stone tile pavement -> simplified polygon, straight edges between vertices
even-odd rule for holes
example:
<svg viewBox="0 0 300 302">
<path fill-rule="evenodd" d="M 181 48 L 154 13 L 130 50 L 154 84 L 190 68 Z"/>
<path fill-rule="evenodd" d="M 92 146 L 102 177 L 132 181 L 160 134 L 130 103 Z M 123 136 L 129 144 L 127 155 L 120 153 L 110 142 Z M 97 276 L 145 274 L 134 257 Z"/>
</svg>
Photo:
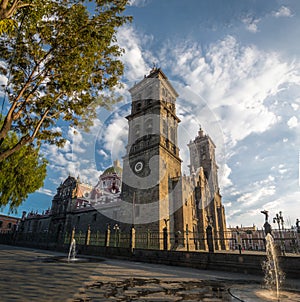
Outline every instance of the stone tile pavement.
<svg viewBox="0 0 300 302">
<path fill-rule="evenodd" d="M 125 261 L 109 259 L 103 259 L 99 262 L 72 263 L 52 261 L 59 256 L 67 257 L 61 253 L 10 246 L 0 245 L 0 301 L 6 302 L 11 301 L 56 301 L 78 302 L 85 301 L 205 301 L 210 302 L 237 301 L 228 290 L 240 296 L 244 294 L 247 287 L 248 291 L 247 297 L 251 297 L 249 287 L 262 289 L 262 277 L 214 271 L 204 271 L 188 268 Z M 300 294 L 296 291 L 288 295 L 284 301 L 300 301 Z M 300 281 L 291 280 L 289 285 L 300 290 Z M 267 301 L 258 297 L 244 301 Z"/>
</svg>

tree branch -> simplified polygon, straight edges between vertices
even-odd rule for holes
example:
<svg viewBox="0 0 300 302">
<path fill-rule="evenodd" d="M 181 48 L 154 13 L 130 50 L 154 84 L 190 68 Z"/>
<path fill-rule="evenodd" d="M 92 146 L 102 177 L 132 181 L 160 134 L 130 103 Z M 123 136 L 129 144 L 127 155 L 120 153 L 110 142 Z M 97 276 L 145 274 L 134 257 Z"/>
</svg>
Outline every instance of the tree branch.
<svg viewBox="0 0 300 302">
<path fill-rule="evenodd" d="M 20 3 L 20 0 L 14 0 L 10 8 L 7 8 L 9 0 L 4 0 L 1 2 L 0 11 L 0 20 L 3 20 L 11 18 L 15 12 L 19 9 L 24 7 L 33 6 L 31 3 Z"/>
<path fill-rule="evenodd" d="M 8 157 L 15 152 L 19 151 L 23 146 L 33 141 L 36 136 L 38 133 L 50 109 L 47 109 L 41 117 L 40 121 L 39 121 L 34 130 L 32 134 L 32 135 L 27 134 L 20 139 L 16 145 L 11 148 L 0 153 L 0 162 L 4 160 Z"/>
<path fill-rule="evenodd" d="M 20 114 L 14 112 L 17 106 L 18 106 L 18 102 L 21 98 L 26 90 L 32 82 L 35 73 L 40 65 L 48 56 L 51 52 L 53 50 L 49 50 L 41 60 L 38 64 L 36 64 L 28 78 L 26 82 L 13 102 L 4 120 L 2 127 L 0 131 L 0 146 L 11 128 L 12 123 L 16 118 Z M 26 105 L 26 100 L 25 103 Z M 21 108 L 23 107 L 22 105 Z"/>
</svg>

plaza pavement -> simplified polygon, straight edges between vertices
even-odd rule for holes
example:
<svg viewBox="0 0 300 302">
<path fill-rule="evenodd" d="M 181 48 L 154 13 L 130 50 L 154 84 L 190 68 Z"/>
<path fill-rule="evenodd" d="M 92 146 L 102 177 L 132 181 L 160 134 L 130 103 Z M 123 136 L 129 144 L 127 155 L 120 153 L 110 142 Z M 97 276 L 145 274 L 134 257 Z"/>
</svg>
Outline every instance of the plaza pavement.
<svg viewBox="0 0 300 302">
<path fill-rule="evenodd" d="M 250 293 L 254 288 L 262 288 L 262 277 L 225 272 L 201 270 L 188 268 L 101 258 L 101 262 L 73 263 L 65 263 L 48 261 L 54 257 L 67 255 L 55 252 L 4 245 L 0 245 L 0 301 L 6 302 L 11 301 L 53 301 L 57 302 L 62 301 L 74 302 L 87 301 L 205 301 L 209 302 L 238 301 L 233 297 L 235 292 L 240 298 L 248 291 L 246 302 L 266 301 L 251 297 Z M 283 301 L 300 301 L 300 280 L 287 280 L 286 285 L 296 291 L 287 296 Z M 233 296 L 228 293 L 229 288 Z"/>
</svg>

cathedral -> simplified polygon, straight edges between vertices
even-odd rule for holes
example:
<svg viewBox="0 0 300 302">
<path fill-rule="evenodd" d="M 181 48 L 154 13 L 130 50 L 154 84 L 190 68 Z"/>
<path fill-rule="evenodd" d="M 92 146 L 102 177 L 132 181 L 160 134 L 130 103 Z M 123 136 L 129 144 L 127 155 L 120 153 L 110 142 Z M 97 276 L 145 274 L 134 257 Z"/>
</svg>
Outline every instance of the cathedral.
<svg viewBox="0 0 300 302">
<path fill-rule="evenodd" d="M 215 145 L 211 138 L 200 128 L 194 139 L 188 142 L 190 154 L 189 175 L 182 175 L 181 168 L 182 163 L 178 146 L 178 137 L 177 133 L 180 120 L 176 114 L 176 99 L 178 95 L 166 76 L 160 68 L 155 67 L 143 79 L 129 90 L 132 98 L 130 115 L 126 116 L 129 125 L 128 142 L 123 159 L 123 168 L 118 160 L 101 174 L 98 182 L 94 187 L 83 183 L 77 178 L 70 176 L 58 187 L 50 208 L 42 213 L 23 213 L 20 231 L 25 233 L 36 232 L 46 232 L 51 234 L 55 240 L 60 240 L 66 232 L 70 233 L 72 229 L 84 232 L 89 228 L 93 232 L 100 232 L 104 233 L 108 225 L 116 226 L 126 233 L 133 226 L 137 234 L 141 232 L 150 231 L 159 235 L 166 231 L 169 235 L 167 243 L 161 243 L 158 248 L 177 249 L 185 248 L 184 240 L 179 240 L 187 234 L 193 239 L 189 249 L 194 250 L 208 250 L 207 243 L 205 239 L 207 227 L 211 227 L 215 239 L 215 250 L 226 249 L 226 226 L 225 213 L 218 185 L 218 168 L 215 157 Z"/>
</svg>

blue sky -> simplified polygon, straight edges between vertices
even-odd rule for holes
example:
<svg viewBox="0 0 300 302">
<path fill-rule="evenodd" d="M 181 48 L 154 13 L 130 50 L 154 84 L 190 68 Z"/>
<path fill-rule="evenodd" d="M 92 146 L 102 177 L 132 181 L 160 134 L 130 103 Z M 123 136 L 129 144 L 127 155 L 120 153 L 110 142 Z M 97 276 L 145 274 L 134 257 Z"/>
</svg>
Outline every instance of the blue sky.
<svg viewBox="0 0 300 302">
<path fill-rule="evenodd" d="M 179 134 L 180 154 L 183 160 L 182 171 L 188 174 L 189 155 L 186 145 L 196 134 L 200 124 L 216 143 L 219 168 L 219 181 L 226 211 L 228 225 L 263 225 L 264 218 L 260 211 L 266 208 L 272 217 L 281 210 L 285 218 L 286 225 L 293 224 L 300 215 L 299 155 L 300 151 L 299 137 L 300 123 L 299 117 L 300 103 L 300 1 L 215 0 L 211 1 L 187 0 L 131 0 L 126 13 L 133 16 L 133 23 L 120 29 L 117 36 L 119 44 L 126 50 L 123 60 L 125 65 L 124 88 L 118 91 L 124 96 L 124 101 L 116 106 L 112 112 L 101 110 L 89 135 L 59 124 L 68 142 L 62 150 L 54 146 L 43 146 L 43 151 L 49 161 L 48 174 L 44 188 L 31 195 L 18 210 L 18 215 L 24 210 L 39 210 L 48 208 L 59 184 L 70 173 L 92 184 L 96 184 L 99 174 L 117 158 L 124 156 L 128 128 L 125 116 L 130 102 L 128 88 L 148 74 L 154 62 L 163 70 L 180 95 L 177 101 L 178 113 L 181 119 Z"/>
</svg>

